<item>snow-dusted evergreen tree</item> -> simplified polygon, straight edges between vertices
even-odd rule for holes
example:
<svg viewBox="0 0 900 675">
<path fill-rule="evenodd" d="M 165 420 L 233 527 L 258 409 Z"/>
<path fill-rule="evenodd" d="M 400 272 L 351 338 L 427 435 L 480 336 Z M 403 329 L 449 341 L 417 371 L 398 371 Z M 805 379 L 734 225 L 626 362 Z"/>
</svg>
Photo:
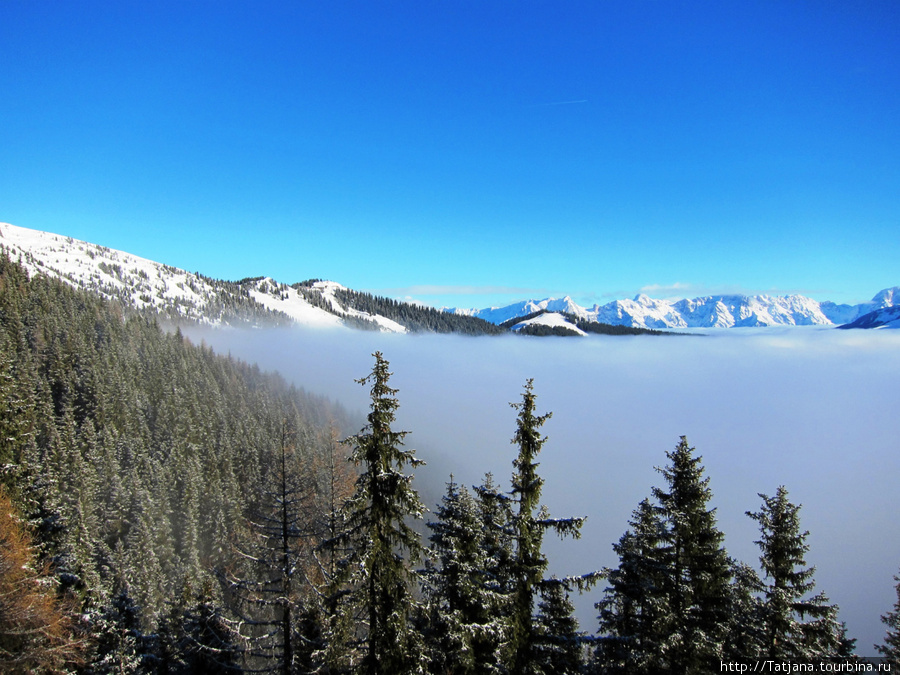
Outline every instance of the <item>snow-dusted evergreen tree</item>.
<svg viewBox="0 0 900 675">
<path fill-rule="evenodd" d="M 512 571 L 515 554 L 514 550 L 512 498 L 495 484 L 492 473 L 487 473 L 482 484 L 474 488 L 475 492 L 474 496 L 478 510 L 485 564 L 485 578 L 490 590 L 501 599 L 505 610 L 501 613 L 506 614 L 506 606 L 510 601 L 513 585 Z"/>
<path fill-rule="evenodd" d="M 735 661 L 762 654 L 763 629 L 762 624 L 763 603 L 759 596 L 763 585 L 756 571 L 750 566 L 742 562 L 732 561 L 733 580 L 730 587 L 731 595 L 731 614 L 729 618 L 725 643 L 725 660 Z"/>
<path fill-rule="evenodd" d="M 549 636 L 539 634 L 534 614 L 536 600 L 541 589 L 548 566 L 548 561 L 542 550 L 543 535 L 546 530 L 554 530 L 561 536 L 580 537 L 580 530 L 585 518 L 551 519 L 545 507 L 540 505 L 543 480 L 537 472 L 537 457 L 546 439 L 541 435 L 540 428 L 552 414 L 537 415 L 535 411 L 536 396 L 533 390 L 533 380 L 529 379 L 525 385 L 522 402 L 509 404 L 518 411 L 517 429 L 512 441 L 520 449 L 513 463 L 515 470 L 512 477 L 512 496 L 516 507 L 512 520 L 512 534 L 515 547 L 511 565 L 512 589 L 509 621 L 511 661 L 509 671 L 514 675 L 542 673 L 537 660 L 538 643 Z M 581 590 L 598 581 L 598 574 L 587 574 L 583 576 L 558 579 L 553 583 L 563 585 L 566 591 Z"/>
<path fill-rule="evenodd" d="M 606 572 L 608 583 L 603 599 L 597 603 L 600 625 L 596 656 L 599 672 L 641 675 L 659 672 L 663 667 L 662 647 L 668 628 L 664 620 L 667 616 L 667 578 L 669 571 L 660 548 L 666 528 L 656 510 L 646 498 L 633 513 L 629 529 L 613 547 L 620 560 L 619 566 Z"/>
<path fill-rule="evenodd" d="M 431 672 L 462 674 L 500 673 L 500 653 L 505 640 L 505 613 L 508 595 L 493 583 L 491 552 L 478 505 L 466 488 L 455 483 L 451 477 L 446 493 L 436 513 L 436 520 L 427 524 L 432 531 L 422 586 L 424 600 L 423 625 Z"/>
<path fill-rule="evenodd" d="M 195 673 L 206 673 L 213 675 L 241 672 L 240 660 L 242 652 L 242 640 L 235 622 L 228 618 L 215 591 L 212 579 L 208 578 L 203 581 L 199 591 L 195 593 L 187 585 L 179 602 L 172 607 L 169 617 L 160 622 L 161 661 L 164 665 L 160 670 L 171 675 Z"/>
<path fill-rule="evenodd" d="M 85 670 L 92 675 L 111 675 L 121 673 L 151 673 L 156 671 L 158 663 L 156 651 L 155 636 L 144 632 L 140 624 L 140 611 L 126 588 L 121 588 L 108 602 L 103 608 L 91 629 L 94 637 L 96 651 Z"/>
<path fill-rule="evenodd" d="M 254 670 L 288 674 L 296 671 L 299 662 L 294 645 L 303 642 L 300 617 L 311 602 L 304 574 L 308 541 L 315 533 L 309 508 L 313 491 L 309 476 L 297 470 L 296 465 L 302 460 L 297 457 L 296 433 L 283 422 L 279 447 L 272 455 L 272 482 L 250 524 L 254 545 L 241 552 L 246 566 L 241 576 L 229 578 L 231 595 L 249 632 L 243 636 L 250 646 L 244 654 Z"/>
<path fill-rule="evenodd" d="M 900 665 L 900 575 L 896 575 L 893 579 L 897 582 L 896 589 L 896 594 L 897 598 L 892 610 L 881 617 L 881 621 L 887 626 L 887 631 L 883 645 L 875 645 L 876 649 L 894 665 Z"/>
<path fill-rule="evenodd" d="M 683 435 L 677 447 L 667 454 L 671 464 L 658 470 L 666 480 L 667 488 L 653 488 L 658 511 L 665 525 L 660 552 L 666 566 L 665 593 L 668 600 L 668 615 L 664 618 L 667 636 L 662 645 L 662 652 L 669 671 L 675 673 L 706 673 L 722 657 L 731 608 L 730 597 L 731 565 L 723 545 L 724 536 L 716 525 L 715 509 L 707 507 L 712 494 L 699 457 L 694 456 L 694 450 Z"/>
<path fill-rule="evenodd" d="M 762 656 L 770 658 L 804 658 L 838 656 L 844 631 L 837 619 L 837 607 L 831 604 L 823 593 L 803 599 L 815 588 L 814 567 L 805 568 L 805 555 L 809 549 L 806 539 L 809 533 L 800 529 L 799 506 L 790 503 L 786 489 L 781 485 L 773 498 L 760 493 L 763 503 L 760 512 L 746 512 L 760 524 L 761 538 L 756 542 L 761 550 L 760 562 L 763 573 Z"/>
<path fill-rule="evenodd" d="M 421 518 L 425 508 L 412 484 L 413 475 L 402 473 L 407 465 L 414 468 L 424 463 L 411 451 L 403 449 L 403 441 L 408 432 L 392 430 L 397 407 L 396 390 L 389 386 L 389 363 L 376 351 L 374 371 L 357 382 L 363 385 L 371 384 L 371 403 L 367 427 L 347 441 L 352 447 L 350 459 L 362 468 L 354 493 L 343 506 L 344 517 L 341 532 L 327 545 L 346 554 L 338 562 L 331 593 L 333 610 L 356 622 L 358 633 L 353 645 L 330 644 L 330 651 L 343 651 L 348 647 L 358 647 L 362 653 L 349 659 L 355 672 L 370 675 L 401 675 L 420 671 L 421 643 L 410 622 L 410 612 L 414 605 L 412 563 L 420 559 L 422 547 L 418 534 L 408 522 L 410 518 Z"/>
<path fill-rule="evenodd" d="M 634 514 L 631 526 L 615 548 L 620 558 L 619 568 L 609 572 L 610 585 L 600 604 L 600 634 L 597 655 L 601 672 L 694 674 L 710 672 L 725 652 L 733 594 L 731 586 L 732 566 L 722 545 L 723 535 L 716 527 L 715 510 L 708 508 L 711 492 L 699 457 L 695 457 L 684 436 L 675 449 L 667 453 L 670 464 L 657 470 L 665 477 L 666 488 L 652 488 L 656 504 L 644 500 Z"/>
<path fill-rule="evenodd" d="M 582 670 L 586 634 L 579 630 L 578 622 L 574 615 L 574 607 L 570 599 L 571 585 L 567 580 L 552 577 L 541 582 L 540 600 L 536 620 L 536 642 L 534 652 L 533 670 L 548 675 L 578 675 Z"/>
</svg>

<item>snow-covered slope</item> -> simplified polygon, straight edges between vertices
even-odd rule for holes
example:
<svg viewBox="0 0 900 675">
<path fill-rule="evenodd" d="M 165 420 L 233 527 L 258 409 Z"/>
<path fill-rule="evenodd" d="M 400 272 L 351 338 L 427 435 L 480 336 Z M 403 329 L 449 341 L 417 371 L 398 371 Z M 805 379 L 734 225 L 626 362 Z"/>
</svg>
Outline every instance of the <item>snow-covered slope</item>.
<svg viewBox="0 0 900 675">
<path fill-rule="evenodd" d="M 557 312 L 548 311 L 517 323 L 512 326 L 512 331 L 518 331 L 527 326 L 546 326 L 552 328 L 564 328 L 572 332 L 585 337 L 587 333 L 576 326 L 565 316 Z"/>
<path fill-rule="evenodd" d="M 840 326 L 840 328 L 852 329 L 850 328 L 900 329 L 900 304 L 892 306 L 870 312 L 858 318 L 853 322 Z"/>
<path fill-rule="evenodd" d="M 299 324 L 323 327 L 347 327 L 343 317 L 367 320 L 388 331 L 405 332 L 404 326 L 383 317 L 341 307 L 334 297 L 335 290 L 344 288 L 331 282 L 317 282 L 303 286 L 289 286 L 269 278 L 250 279 L 239 282 L 219 281 L 116 250 L 54 234 L 0 223 L 0 244 L 14 260 L 18 260 L 33 274 L 41 273 L 61 279 L 67 283 L 134 306 L 139 309 L 152 308 L 174 319 L 185 319 L 213 325 L 246 325 Z"/>
<path fill-rule="evenodd" d="M 580 307 L 568 297 L 561 299 L 528 300 L 503 307 L 495 307 L 478 310 L 450 309 L 446 311 L 479 317 L 497 324 L 544 309 L 550 311 L 563 311 L 588 320 L 617 325 L 659 329 L 672 328 L 704 328 L 788 325 L 827 325 L 844 324 L 870 312 L 900 304 L 900 286 L 880 291 L 870 302 L 852 306 L 818 301 L 799 295 L 778 296 L 760 295 L 753 296 L 731 295 L 710 296 L 671 301 L 654 299 L 642 294 L 631 300 L 619 300 L 589 308 Z"/>
</svg>

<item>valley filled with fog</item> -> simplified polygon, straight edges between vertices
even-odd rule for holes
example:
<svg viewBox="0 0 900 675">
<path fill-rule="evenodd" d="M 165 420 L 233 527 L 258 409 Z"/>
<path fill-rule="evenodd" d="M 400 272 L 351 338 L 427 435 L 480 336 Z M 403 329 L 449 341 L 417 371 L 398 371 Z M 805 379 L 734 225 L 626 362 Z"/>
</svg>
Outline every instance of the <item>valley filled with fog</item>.
<svg viewBox="0 0 900 675">
<path fill-rule="evenodd" d="M 262 331 L 195 329 L 184 331 L 191 339 L 282 374 L 297 385 L 340 401 L 352 412 L 367 413 L 368 391 L 353 381 L 370 373 L 376 349 L 390 362 L 400 405 L 395 429 L 411 431 L 406 441 L 428 465 L 417 470 L 415 484 L 430 507 L 439 500 L 451 472 L 460 484 L 479 484 L 488 470 L 506 489 L 516 450 L 511 444 L 516 414 L 507 403 L 519 401 L 525 380 L 533 377 L 539 413 L 554 412 L 542 429 L 549 438 L 539 459 L 545 483 L 543 500 L 554 517 L 589 516 L 580 541 L 560 541 L 548 534 L 544 546 L 555 574 L 578 574 L 618 563 L 611 546 L 625 532 L 631 512 L 663 479 L 653 468 L 667 464 L 666 454 L 684 434 L 703 459 L 729 555 L 758 568 L 757 527 L 744 513 L 760 509 L 759 493 L 771 495 L 784 484 L 792 502 L 802 504 L 801 526 L 810 532 L 807 564 L 817 566 L 817 588 L 837 604 L 861 655 L 874 655 L 872 643 L 883 639 L 885 626 L 878 620 L 896 601 L 893 577 L 900 566 L 900 528 L 898 524 L 900 464 L 900 331 L 845 331 L 817 328 L 730 329 L 689 336 L 557 338 L 421 336 L 297 328 Z M 601 598 L 602 585 L 577 602 L 583 630 L 596 631 L 594 603 Z"/>
</svg>

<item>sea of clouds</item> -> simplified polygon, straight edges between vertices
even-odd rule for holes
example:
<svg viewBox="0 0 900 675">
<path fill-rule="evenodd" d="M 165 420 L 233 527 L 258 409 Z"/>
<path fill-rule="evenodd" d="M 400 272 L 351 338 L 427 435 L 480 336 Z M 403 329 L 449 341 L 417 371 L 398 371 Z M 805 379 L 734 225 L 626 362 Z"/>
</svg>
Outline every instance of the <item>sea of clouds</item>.
<svg viewBox="0 0 900 675">
<path fill-rule="evenodd" d="M 520 400 L 525 380 L 533 378 L 539 412 L 554 412 L 543 429 L 548 438 L 540 457 L 545 503 L 554 517 L 588 515 L 581 541 L 545 539 L 554 574 L 579 574 L 618 563 L 611 547 L 626 529 L 632 511 L 663 479 L 657 471 L 683 434 L 703 459 L 729 555 L 758 567 L 758 529 L 744 512 L 760 510 L 759 492 L 772 496 L 780 484 L 786 486 L 793 502 L 802 504 L 802 526 L 809 531 L 807 563 L 816 566 L 818 587 L 836 602 L 861 655 L 874 655 L 873 642 L 881 642 L 885 628 L 879 619 L 896 601 L 893 577 L 900 566 L 900 331 L 843 331 L 819 328 L 720 329 L 704 335 L 565 338 L 418 336 L 298 328 L 267 331 L 207 330 L 188 333 L 218 350 L 278 371 L 308 391 L 324 394 L 363 414 L 368 411 L 368 391 L 353 381 L 370 373 L 376 349 L 389 360 L 400 403 L 396 428 L 410 431 L 407 442 L 428 465 L 417 471 L 416 484 L 429 506 L 438 502 L 451 472 L 464 485 L 478 484 L 488 470 L 506 487 L 512 471 L 516 412 L 507 403 Z M 601 597 L 602 586 L 576 602 L 583 630 L 596 631 L 594 603 Z"/>
</svg>

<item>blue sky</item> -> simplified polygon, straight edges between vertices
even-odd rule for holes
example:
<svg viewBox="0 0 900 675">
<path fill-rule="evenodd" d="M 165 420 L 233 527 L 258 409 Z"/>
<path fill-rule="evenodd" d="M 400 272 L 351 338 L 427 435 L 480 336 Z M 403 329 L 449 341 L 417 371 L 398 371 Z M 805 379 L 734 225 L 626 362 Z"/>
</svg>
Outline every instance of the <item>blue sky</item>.
<svg viewBox="0 0 900 675">
<path fill-rule="evenodd" d="M 724 292 L 804 293 L 815 298 L 857 303 L 900 281 L 900 7 L 896 2 L 483 2 L 53 2 L 12 0 L 0 4 L 0 220 L 88 240 L 219 278 L 268 275 L 289 283 L 316 276 L 392 297 L 412 297 L 434 304 L 479 307 L 530 297 L 569 294 L 584 305 L 644 292 L 659 298 Z"/>
</svg>

